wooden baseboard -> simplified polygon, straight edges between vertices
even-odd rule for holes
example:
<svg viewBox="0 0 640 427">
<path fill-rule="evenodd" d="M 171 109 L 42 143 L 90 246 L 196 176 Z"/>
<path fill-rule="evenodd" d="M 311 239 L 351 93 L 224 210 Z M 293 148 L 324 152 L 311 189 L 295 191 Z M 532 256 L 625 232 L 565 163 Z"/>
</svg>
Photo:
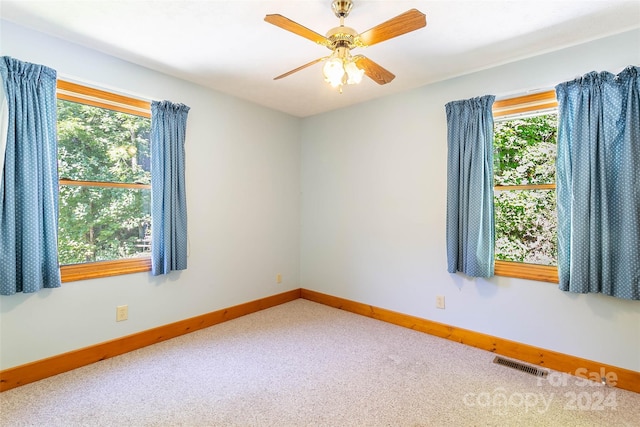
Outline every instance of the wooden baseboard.
<svg viewBox="0 0 640 427">
<path fill-rule="evenodd" d="M 548 350 L 424 319 L 305 289 L 297 289 L 283 293 L 220 310 L 109 341 L 92 346 L 0 371 L 0 392 L 5 391 L 55 375 L 189 333 L 271 307 L 301 298 L 422 332 L 558 371 L 588 377 L 592 373 L 600 375 L 612 373 L 616 375 L 616 387 L 640 393 L 640 372 L 633 371 Z"/>
<path fill-rule="evenodd" d="M 551 369 L 557 371 L 591 379 L 600 378 L 607 375 L 611 385 L 623 389 L 640 393 L 640 372 L 630 370 L 601 363 L 492 336 L 435 322 L 385 309 L 301 288 L 301 297 L 308 300 L 369 317 L 450 340 Z"/>
<path fill-rule="evenodd" d="M 19 386 L 33 382 L 141 348 L 201 329 L 300 298 L 301 289 L 290 291 L 187 319 L 102 343 L 0 371 L 0 392 L 6 391 Z"/>
</svg>

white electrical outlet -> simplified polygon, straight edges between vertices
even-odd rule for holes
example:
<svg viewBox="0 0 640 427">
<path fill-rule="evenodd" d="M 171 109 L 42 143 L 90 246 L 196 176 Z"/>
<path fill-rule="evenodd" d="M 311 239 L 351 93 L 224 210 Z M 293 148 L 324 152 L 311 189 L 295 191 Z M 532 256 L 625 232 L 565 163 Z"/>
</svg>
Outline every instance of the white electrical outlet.
<svg viewBox="0 0 640 427">
<path fill-rule="evenodd" d="M 127 320 L 128 318 L 128 305 L 120 305 L 122 306 L 117 306 L 116 311 L 116 320 L 117 322 Z"/>
<path fill-rule="evenodd" d="M 276 283 L 280 284 L 281 282 L 282 284 L 282 276 L 279 272 L 276 276 Z"/>
<path fill-rule="evenodd" d="M 441 295 L 437 295 L 439 296 L 436 296 L 436 308 L 441 309 L 445 309 L 445 297 Z"/>
</svg>

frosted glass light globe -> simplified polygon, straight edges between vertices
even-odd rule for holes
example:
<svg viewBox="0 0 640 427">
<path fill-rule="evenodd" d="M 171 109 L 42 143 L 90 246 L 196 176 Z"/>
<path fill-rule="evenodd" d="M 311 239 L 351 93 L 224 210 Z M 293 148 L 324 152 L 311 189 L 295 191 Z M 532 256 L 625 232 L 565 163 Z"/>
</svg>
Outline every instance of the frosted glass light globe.
<svg viewBox="0 0 640 427">
<path fill-rule="evenodd" d="M 343 79 L 345 72 L 343 65 L 342 60 L 338 58 L 334 58 L 327 61 L 323 67 L 323 73 L 326 81 L 332 85 L 333 87 L 337 87 L 343 83 Z"/>
<path fill-rule="evenodd" d="M 364 74 L 364 70 L 358 68 L 354 62 L 349 62 L 344 67 L 348 76 L 347 84 L 359 84 L 362 80 Z"/>
</svg>

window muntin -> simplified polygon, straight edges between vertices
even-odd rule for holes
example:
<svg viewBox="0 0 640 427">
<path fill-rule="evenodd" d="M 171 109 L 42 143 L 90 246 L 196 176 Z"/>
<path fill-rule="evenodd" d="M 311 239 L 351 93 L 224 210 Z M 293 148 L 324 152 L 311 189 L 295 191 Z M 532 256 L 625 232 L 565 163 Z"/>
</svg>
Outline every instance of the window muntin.
<svg viewBox="0 0 640 427">
<path fill-rule="evenodd" d="M 555 188 L 555 168 L 557 121 L 555 91 L 541 93 L 499 101 L 494 104 L 494 174 L 495 194 L 494 198 L 496 234 L 496 257 L 495 274 L 557 283 L 557 224 Z"/>
<path fill-rule="evenodd" d="M 150 228 L 150 106 L 147 102 L 63 81 L 58 81 L 58 144 L 60 187 L 59 236 L 59 253 L 63 281 L 68 281 L 150 270 Z"/>
</svg>

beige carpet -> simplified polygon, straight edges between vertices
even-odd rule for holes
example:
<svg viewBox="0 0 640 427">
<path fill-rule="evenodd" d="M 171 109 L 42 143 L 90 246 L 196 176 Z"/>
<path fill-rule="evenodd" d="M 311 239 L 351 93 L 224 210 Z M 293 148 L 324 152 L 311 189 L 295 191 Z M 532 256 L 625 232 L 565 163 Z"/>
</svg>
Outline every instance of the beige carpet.
<svg viewBox="0 0 640 427">
<path fill-rule="evenodd" d="M 0 425 L 5 426 L 620 426 L 640 426 L 640 394 L 594 384 L 585 385 L 578 378 L 553 372 L 545 380 L 492 362 L 494 354 L 304 300 L 297 300 L 127 354 L 15 389 L 0 394 Z"/>
</svg>

